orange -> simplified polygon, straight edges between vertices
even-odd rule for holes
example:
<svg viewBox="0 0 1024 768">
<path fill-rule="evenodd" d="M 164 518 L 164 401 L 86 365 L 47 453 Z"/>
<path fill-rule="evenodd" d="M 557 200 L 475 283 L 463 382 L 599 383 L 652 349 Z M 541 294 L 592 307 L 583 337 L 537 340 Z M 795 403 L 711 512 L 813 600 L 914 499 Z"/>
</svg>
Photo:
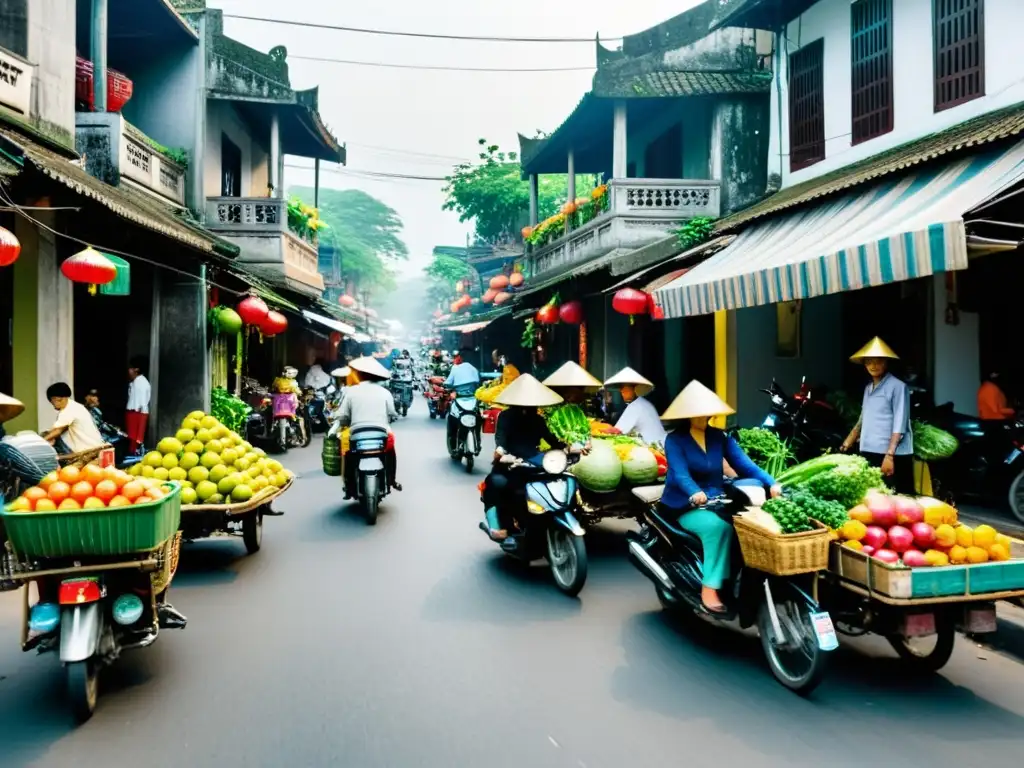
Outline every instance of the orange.
<svg viewBox="0 0 1024 768">
<path fill-rule="evenodd" d="M 962 524 L 956 527 L 957 544 L 965 548 L 969 548 L 973 546 L 974 542 L 973 537 L 973 530 L 969 527 Z"/>
<path fill-rule="evenodd" d="M 70 498 L 66 498 L 58 505 L 57 509 L 62 511 L 65 510 L 81 510 L 81 505 L 77 500 Z"/>
<path fill-rule="evenodd" d="M 956 545 L 950 548 L 948 555 L 951 563 L 956 564 L 964 564 L 967 560 L 967 550 L 964 546 Z"/>
<path fill-rule="evenodd" d="M 926 561 L 933 567 L 940 567 L 949 565 L 950 561 L 947 554 L 935 549 L 930 549 L 925 552 Z"/>
<path fill-rule="evenodd" d="M 976 527 L 973 533 L 973 545 L 987 550 L 996 543 L 996 537 L 998 532 L 991 526 L 983 524 Z"/>
<path fill-rule="evenodd" d="M 847 548 L 859 551 L 863 549 L 863 545 L 861 541 L 852 539 L 844 542 L 843 546 L 848 547 Z"/>
<path fill-rule="evenodd" d="M 100 498 L 93 496 L 86 499 L 82 506 L 83 510 L 84 509 L 106 508 L 106 504 Z"/>
<path fill-rule="evenodd" d="M 39 499 L 47 498 L 47 492 L 45 489 L 38 487 L 30 487 L 23 493 L 23 497 L 34 505 Z"/>
<path fill-rule="evenodd" d="M 33 510 L 33 502 L 24 496 L 20 496 L 9 506 L 11 510 L 20 512 L 31 511 Z"/>
<path fill-rule="evenodd" d="M 122 495 L 117 495 L 110 500 L 107 505 L 108 508 L 128 506 L 132 504 L 131 500 Z"/>
<path fill-rule="evenodd" d="M 1005 561 L 1010 559 L 1010 552 L 1004 545 L 997 543 L 990 546 L 988 550 L 989 558 L 993 561 Z"/>
<path fill-rule="evenodd" d="M 48 489 L 48 498 L 58 504 L 70 496 L 71 489 L 68 483 L 59 480 L 52 483 Z"/>
<path fill-rule="evenodd" d="M 105 479 L 96 484 L 94 491 L 96 497 L 104 502 L 108 501 L 118 494 L 119 488 L 116 482 L 112 479 Z"/>
<path fill-rule="evenodd" d="M 60 480 L 66 483 L 70 486 L 82 479 L 81 474 L 81 470 L 77 467 L 73 465 L 69 465 L 60 469 L 58 472 L 58 476 Z"/>
<path fill-rule="evenodd" d="M 56 471 L 53 471 L 44 476 L 44 477 L 39 483 L 39 487 L 42 487 L 44 489 L 48 489 L 51 484 L 59 479 Z"/>
<path fill-rule="evenodd" d="M 951 547 L 957 544 L 957 534 L 955 529 L 950 525 L 944 523 L 935 528 L 935 536 L 936 544 L 942 547 Z"/>
<path fill-rule="evenodd" d="M 82 503 L 93 495 L 94 490 L 92 484 L 84 480 L 76 483 L 71 487 L 70 498 Z"/>
<path fill-rule="evenodd" d="M 146 493 L 149 497 L 155 500 L 163 497 L 166 493 L 161 486 L 155 486 L 148 489 Z"/>
<path fill-rule="evenodd" d="M 984 548 L 972 546 L 967 548 L 967 559 L 969 563 L 975 564 L 987 562 L 989 559 L 989 554 Z"/>
<path fill-rule="evenodd" d="M 116 470 L 113 479 L 119 489 L 120 488 L 132 480 L 132 477 L 126 472 L 122 470 Z"/>
<path fill-rule="evenodd" d="M 49 497 L 36 502 L 35 507 L 35 512 L 54 511 L 57 509 L 57 505 Z"/>
<path fill-rule="evenodd" d="M 133 501 L 142 495 L 146 490 L 145 486 L 140 481 L 132 481 L 124 485 L 121 490 L 121 494 L 129 501 Z"/>
<path fill-rule="evenodd" d="M 105 478 L 105 469 L 96 464 L 87 464 L 82 471 L 82 479 L 88 481 L 93 486 Z"/>
</svg>

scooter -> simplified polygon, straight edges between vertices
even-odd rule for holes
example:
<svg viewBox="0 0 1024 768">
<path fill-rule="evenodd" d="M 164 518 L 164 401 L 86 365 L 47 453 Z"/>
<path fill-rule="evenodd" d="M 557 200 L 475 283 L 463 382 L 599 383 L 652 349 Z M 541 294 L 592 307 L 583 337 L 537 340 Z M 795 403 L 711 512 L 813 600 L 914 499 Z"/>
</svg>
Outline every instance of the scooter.
<svg viewBox="0 0 1024 768">
<path fill-rule="evenodd" d="M 809 387 L 804 379 L 798 392 L 792 396 L 788 395 L 774 379 L 770 387 L 761 391 L 769 396 L 771 403 L 770 411 L 763 421 L 761 427 L 777 433 L 780 438 L 789 442 L 798 459 L 802 461 L 818 456 L 824 453 L 837 451 L 848 433 L 839 415 L 832 406 Z"/>
<path fill-rule="evenodd" d="M 316 390 L 311 387 L 304 387 L 300 405 L 305 412 L 308 428 L 308 433 L 322 433 L 327 432 L 330 426 L 326 411 L 328 400 L 335 389 L 333 384 L 325 388 Z"/>
<path fill-rule="evenodd" d="M 509 505 L 513 524 L 506 539 L 496 542 L 504 553 L 527 564 L 543 557 L 547 560 L 557 588 L 570 597 L 578 595 L 586 582 L 588 562 L 584 539 L 585 531 L 575 515 L 577 500 L 577 480 L 569 471 L 571 458 L 565 451 L 555 449 L 544 453 L 539 466 L 507 455 L 503 458 L 514 470 L 525 474 L 525 498 L 509 499 Z M 479 528 L 490 537 L 490 532 L 486 523 L 481 521 Z"/>
<path fill-rule="evenodd" d="M 424 394 L 428 405 L 428 411 L 430 419 L 445 418 L 449 412 L 452 396 L 450 392 L 444 388 L 444 383 L 445 379 L 438 376 L 428 378 L 427 389 Z"/>
<path fill-rule="evenodd" d="M 357 463 L 355 495 L 363 509 L 368 525 L 376 525 L 380 502 L 390 493 L 385 466 L 385 457 L 388 439 L 388 431 L 374 427 L 368 427 L 351 430 L 349 440 L 349 451 L 342 461 L 352 461 Z"/>
<path fill-rule="evenodd" d="M 703 552 L 700 540 L 660 514 L 658 506 L 663 486 L 634 488 L 634 494 L 648 506 L 639 531 L 627 533 L 628 556 L 633 565 L 653 583 L 662 606 L 670 612 L 694 613 L 704 618 L 725 622 L 737 620 L 742 630 L 757 624 L 762 648 L 774 676 L 782 685 L 804 696 L 819 685 L 824 676 L 829 652 L 838 647 L 838 640 L 829 614 L 821 609 L 812 594 L 816 574 L 792 577 L 776 577 L 744 567 L 737 540 L 733 536 L 733 569 L 719 593 L 727 610 L 722 615 L 708 611 L 702 603 Z M 735 515 L 754 501 L 764 502 L 764 490 L 759 487 L 727 485 L 726 494 L 710 499 L 702 508 L 720 515 L 726 510 Z"/>
<path fill-rule="evenodd" d="M 297 398 L 293 393 L 279 393 L 272 396 L 273 421 L 271 431 L 276 449 L 280 452 L 285 452 L 291 447 L 299 448 L 308 446 L 312 438 L 304 411 L 298 403 Z"/>
<path fill-rule="evenodd" d="M 475 397 L 460 397 L 456 396 L 451 405 L 447 420 L 447 448 L 452 461 L 459 461 L 465 459 L 467 472 L 472 473 L 476 456 L 480 454 L 482 446 L 481 435 L 481 415 Z"/>
<path fill-rule="evenodd" d="M 404 418 L 408 415 L 408 411 L 412 404 L 413 396 L 413 370 L 409 367 L 396 367 L 392 372 L 390 383 L 390 389 L 394 398 L 397 409 Z"/>
</svg>

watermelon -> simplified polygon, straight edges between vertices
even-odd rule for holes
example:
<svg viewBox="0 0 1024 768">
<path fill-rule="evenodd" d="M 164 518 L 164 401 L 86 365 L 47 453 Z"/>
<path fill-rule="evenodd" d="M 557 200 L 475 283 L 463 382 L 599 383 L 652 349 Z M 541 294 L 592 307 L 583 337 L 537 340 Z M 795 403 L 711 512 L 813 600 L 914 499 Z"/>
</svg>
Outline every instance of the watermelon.
<svg viewBox="0 0 1024 768">
<path fill-rule="evenodd" d="M 636 485 L 654 484 L 657 480 L 659 475 L 658 462 L 653 452 L 645 447 L 633 447 L 626 458 L 622 462 L 622 475 L 629 482 Z"/>
<path fill-rule="evenodd" d="M 564 404 L 550 410 L 546 416 L 547 424 L 553 435 L 566 445 L 579 444 L 586 444 L 590 439 L 590 423 L 582 409 L 578 405 Z"/>
<path fill-rule="evenodd" d="M 623 465 L 614 449 L 599 442 L 595 441 L 589 454 L 582 457 L 579 462 L 572 467 L 572 471 L 582 487 L 595 492 L 609 492 L 615 490 L 621 481 L 623 473 Z"/>
</svg>

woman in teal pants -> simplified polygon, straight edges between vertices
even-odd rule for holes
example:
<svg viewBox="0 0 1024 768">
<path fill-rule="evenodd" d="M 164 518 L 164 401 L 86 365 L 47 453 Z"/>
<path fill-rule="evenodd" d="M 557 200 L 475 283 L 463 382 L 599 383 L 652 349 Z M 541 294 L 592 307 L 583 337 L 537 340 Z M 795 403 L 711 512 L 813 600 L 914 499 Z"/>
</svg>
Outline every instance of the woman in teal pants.
<svg viewBox="0 0 1024 768">
<path fill-rule="evenodd" d="M 733 532 L 732 525 L 714 512 L 700 508 L 710 498 L 724 493 L 724 468 L 726 464 L 741 478 L 759 481 L 775 497 L 781 493 L 781 488 L 774 479 L 751 461 L 734 439 L 718 429 L 709 426 L 710 418 L 735 413 L 733 409 L 708 388 L 696 381 L 691 381 L 660 418 L 675 427 L 666 439 L 665 446 L 668 469 L 661 504 L 663 515 L 670 519 L 676 518 L 682 528 L 698 536 L 703 544 L 704 564 L 702 602 L 709 612 L 724 612 L 724 607 L 718 593 L 730 571 L 730 551 Z"/>
</svg>

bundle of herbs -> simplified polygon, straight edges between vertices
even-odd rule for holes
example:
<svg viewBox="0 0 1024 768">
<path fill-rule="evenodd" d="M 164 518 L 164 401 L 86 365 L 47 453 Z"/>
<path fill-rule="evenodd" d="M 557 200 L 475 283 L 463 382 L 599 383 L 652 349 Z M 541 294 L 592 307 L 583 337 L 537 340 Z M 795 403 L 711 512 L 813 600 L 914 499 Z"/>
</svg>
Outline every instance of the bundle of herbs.
<svg viewBox="0 0 1024 768">
<path fill-rule="evenodd" d="M 772 431 L 758 427 L 737 430 L 736 438 L 740 446 L 752 461 L 773 477 L 777 477 L 781 474 L 796 460 L 788 442 L 781 439 Z"/>
</svg>

